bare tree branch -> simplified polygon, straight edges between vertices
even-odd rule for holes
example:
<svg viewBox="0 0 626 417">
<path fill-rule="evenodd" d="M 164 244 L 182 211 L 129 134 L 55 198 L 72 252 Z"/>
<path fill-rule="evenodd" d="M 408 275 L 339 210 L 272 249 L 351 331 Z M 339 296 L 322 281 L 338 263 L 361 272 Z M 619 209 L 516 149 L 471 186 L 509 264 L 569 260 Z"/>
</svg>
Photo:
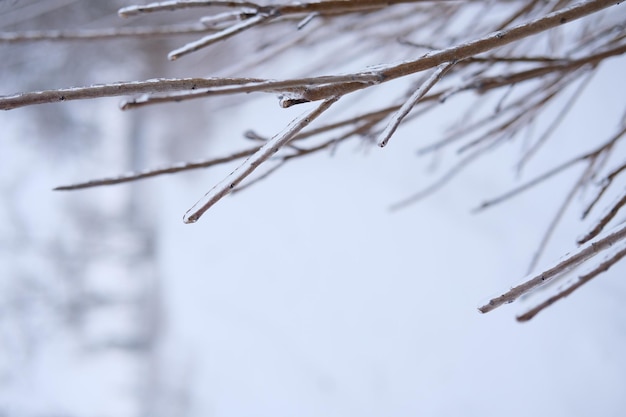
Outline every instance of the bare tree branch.
<svg viewBox="0 0 626 417">
<path fill-rule="evenodd" d="M 487 313 L 504 304 L 511 303 L 523 295 L 528 293 L 536 288 L 549 282 L 571 270 L 587 260 L 610 247 L 616 243 L 626 239 L 626 223 L 623 223 L 604 235 L 599 236 L 577 249 L 572 253 L 567 255 L 564 259 L 537 275 L 533 275 L 523 281 L 523 283 L 512 288 L 508 291 L 499 296 L 492 299 L 486 304 L 478 308 L 481 313 Z"/>
<path fill-rule="evenodd" d="M 194 223 L 213 205 L 222 198 L 231 192 L 237 185 L 257 168 L 261 164 L 273 155 L 286 144 L 299 132 L 325 111 L 339 99 L 337 98 L 325 100 L 313 110 L 297 119 L 288 126 L 287 129 L 275 136 L 258 150 L 255 154 L 250 157 L 239 167 L 221 182 L 215 186 L 184 215 L 184 223 Z"/>
<path fill-rule="evenodd" d="M 416 91 L 411 95 L 394 115 L 378 139 L 378 147 L 385 147 L 393 134 L 403 120 L 417 103 L 444 75 L 455 63 L 455 62 L 440 65 L 430 76 L 424 83 L 420 85 Z"/>
<path fill-rule="evenodd" d="M 536 316 L 540 312 L 552 305 L 557 301 L 568 296 L 585 284 L 600 274 L 605 272 L 619 261 L 626 256 L 626 246 L 622 245 L 623 247 L 618 251 L 610 256 L 604 261 L 599 264 L 591 271 L 581 276 L 573 283 L 525 313 L 517 317 L 518 322 L 525 322 L 530 320 Z"/>
</svg>

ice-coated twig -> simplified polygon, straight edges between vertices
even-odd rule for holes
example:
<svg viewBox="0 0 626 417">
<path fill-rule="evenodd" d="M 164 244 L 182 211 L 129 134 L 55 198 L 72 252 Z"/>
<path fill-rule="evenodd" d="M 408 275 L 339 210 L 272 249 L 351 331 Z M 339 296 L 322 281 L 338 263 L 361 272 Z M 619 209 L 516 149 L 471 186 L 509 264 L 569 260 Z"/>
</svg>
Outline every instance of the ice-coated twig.
<svg viewBox="0 0 626 417">
<path fill-rule="evenodd" d="M 319 14 L 318 12 L 314 12 L 309 14 L 297 24 L 297 30 L 301 30 L 302 29 L 307 25 L 315 18 L 320 15 Z"/>
<path fill-rule="evenodd" d="M 498 31 L 477 39 L 440 50 L 430 52 L 416 59 L 395 64 L 387 65 L 379 69 L 385 81 L 394 79 L 433 68 L 447 62 L 460 61 L 537 34 L 566 23 L 576 20 L 619 3 L 612 0 L 590 0 L 570 6 L 525 23 L 520 24 L 509 29 Z M 310 101 L 320 100 L 338 94 L 337 86 L 322 86 L 309 89 L 306 98 Z M 364 88 L 364 85 L 344 85 L 340 93 L 345 94 Z M 531 74 L 527 76 L 535 78 L 536 74 Z M 555 71 L 546 69 L 547 72 Z"/>
<path fill-rule="evenodd" d="M 574 106 L 579 98 L 590 82 L 595 74 L 595 71 L 590 71 L 587 77 L 583 80 L 569 99 L 567 100 L 565 105 L 559 112 L 548 127 L 541 136 L 523 155 L 517 165 L 517 170 L 521 171 L 525 165 L 548 140 L 553 133 L 558 128 Z"/>
<path fill-rule="evenodd" d="M 263 22 L 269 18 L 269 16 L 261 14 L 254 16 L 232 25 L 221 31 L 204 37 L 198 40 L 189 43 L 180 48 L 170 52 L 168 55 L 168 59 L 173 61 L 183 56 L 215 43 L 226 39 Z"/>
<path fill-rule="evenodd" d="M 190 8 L 222 7 L 233 8 L 245 8 L 257 10 L 262 7 L 259 4 L 246 1 L 202 1 L 180 0 L 174 0 L 172 1 L 156 2 L 144 5 L 134 5 L 121 8 L 118 12 L 119 17 L 129 17 L 149 12 L 174 11 L 179 9 Z"/>
<path fill-rule="evenodd" d="M 582 214 L 582 219 L 586 218 L 613 182 L 614 178 L 618 176 L 622 172 L 626 171 L 626 163 L 623 163 L 622 165 L 615 169 L 607 175 L 602 179 L 600 188 L 593 199 L 589 204 Z"/>
<path fill-rule="evenodd" d="M 211 96 L 258 92 L 274 93 L 289 92 L 294 94 L 294 98 L 287 98 L 281 101 L 281 107 L 290 107 L 295 101 L 304 102 L 305 86 L 310 85 L 340 85 L 344 83 L 359 83 L 370 85 L 380 82 L 380 76 L 376 73 L 361 73 L 355 74 L 313 77 L 287 80 L 255 80 L 247 83 L 228 85 L 218 88 L 197 89 L 160 95 L 145 95 L 134 99 L 123 101 L 120 106 L 123 111 L 143 106 L 168 102 L 179 102 Z M 0 96 L 0 107 L 3 100 Z"/>
<path fill-rule="evenodd" d="M 525 322 L 530 320 L 536 316 L 537 314 L 553 304 L 557 301 L 566 297 L 591 280 L 602 273 L 606 272 L 610 267 L 614 265 L 626 256 L 626 245 L 622 245 L 621 249 L 609 256 L 592 270 L 585 274 L 578 277 L 578 279 L 554 295 L 545 300 L 525 313 L 517 317 L 518 322 Z"/>
<path fill-rule="evenodd" d="M 577 240 L 578 244 L 582 244 L 588 241 L 598 235 L 615 216 L 616 216 L 620 209 L 626 205 L 626 191 L 625 189 L 613 205 L 612 204 L 605 214 L 597 221 L 592 229 L 584 236 Z"/>
<path fill-rule="evenodd" d="M 222 198 L 228 194 L 244 179 L 254 171 L 257 167 L 268 159 L 273 155 L 292 139 L 299 132 L 325 111 L 338 100 L 338 96 L 324 101 L 313 110 L 301 116 L 288 125 L 286 129 L 265 143 L 255 154 L 251 156 L 221 182 L 215 186 L 200 200 L 191 208 L 188 210 L 183 219 L 185 223 L 194 223 L 212 206 Z"/>
<path fill-rule="evenodd" d="M 578 248 L 572 253 L 565 256 L 565 258 L 538 274 L 530 275 L 529 278 L 523 280 L 523 283 L 512 288 L 508 291 L 499 296 L 492 299 L 486 304 L 478 308 L 481 313 L 487 313 L 504 304 L 511 303 L 520 297 L 562 275 L 618 242 L 626 239 L 626 223 L 622 223 L 610 231 L 597 237 Z"/>
<path fill-rule="evenodd" d="M 229 86 L 263 82 L 267 80 L 252 78 L 182 78 L 166 79 L 161 78 L 142 81 L 121 82 L 106 84 L 100 84 L 84 87 L 74 87 L 15 94 L 6 96 L 0 96 L 0 110 L 9 110 L 29 105 L 105 97 L 112 97 L 126 95 L 185 90 L 192 90 L 204 88 Z"/>
<path fill-rule="evenodd" d="M 615 143 L 626 134 L 626 126 L 602 145 L 587 153 L 571 159 L 557 166 L 552 169 L 500 196 L 486 201 L 473 210 L 476 212 L 493 206 L 513 197 L 525 191 L 580 162 L 591 158 L 595 158 L 603 152 L 610 152 L 610 151 Z"/>
<path fill-rule="evenodd" d="M 550 240 L 556 228 L 576 194 L 580 189 L 590 178 L 596 160 L 594 157 L 589 163 L 578 180 L 570 190 L 562 202 L 545 231 L 528 267 L 528 274 L 534 271 Z"/>
<path fill-rule="evenodd" d="M 244 19 L 246 15 L 245 12 L 239 11 L 233 12 L 227 12 L 215 14 L 216 15 L 205 16 L 200 19 L 201 24 L 207 27 L 213 28 L 226 26 L 224 24 L 231 24 L 238 21 Z"/>
<path fill-rule="evenodd" d="M 214 32 L 216 30 L 203 24 L 179 24 L 143 27 L 119 27 L 99 29 L 57 30 L 34 30 L 18 32 L 0 32 L 0 43 L 11 43 L 41 41 L 95 40 L 111 39 L 131 37 L 135 38 L 198 33 Z"/>
<path fill-rule="evenodd" d="M 381 134 L 378 140 L 378 147 L 385 147 L 392 136 L 402 121 L 416 104 L 419 100 L 423 98 L 428 91 L 436 84 L 455 63 L 454 61 L 449 63 L 445 63 L 437 67 L 424 83 L 420 85 L 393 116 Z"/>
<path fill-rule="evenodd" d="M 138 172 L 133 172 L 126 174 L 117 176 L 91 180 L 84 182 L 60 186 L 54 188 L 55 191 L 67 191 L 101 186 L 112 185 L 168 174 L 170 174 L 197 169 L 206 168 L 229 162 L 249 156 L 260 150 L 260 146 L 251 148 L 247 149 L 222 157 L 193 162 L 185 162 L 175 164 L 161 168 L 151 169 Z"/>
</svg>

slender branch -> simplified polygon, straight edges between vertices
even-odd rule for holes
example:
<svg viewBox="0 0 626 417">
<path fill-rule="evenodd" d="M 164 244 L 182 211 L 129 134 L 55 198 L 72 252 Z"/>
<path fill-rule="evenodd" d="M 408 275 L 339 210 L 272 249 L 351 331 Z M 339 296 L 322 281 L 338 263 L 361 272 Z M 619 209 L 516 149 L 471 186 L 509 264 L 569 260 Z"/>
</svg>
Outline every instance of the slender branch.
<svg viewBox="0 0 626 417">
<path fill-rule="evenodd" d="M 430 69 L 447 62 L 459 61 L 503 46 L 540 33 L 597 12 L 610 6 L 621 3 L 614 0 L 592 0 L 582 2 L 508 29 L 496 32 L 481 38 L 441 50 L 428 53 L 419 58 L 414 60 L 381 67 L 379 71 L 386 81 Z M 361 85 L 340 86 L 330 85 L 310 89 L 304 97 L 310 101 L 322 100 L 327 97 L 346 94 L 365 87 Z"/>
<path fill-rule="evenodd" d="M 512 288 L 508 291 L 499 296 L 492 299 L 486 304 L 478 308 L 481 313 L 487 313 L 504 304 L 511 303 L 523 295 L 547 283 L 571 270 L 619 241 L 626 239 L 626 223 L 623 223 L 606 234 L 599 236 L 577 249 L 554 265 L 539 274 L 530 276 L 529 278 L 524 279 L 523 283 Z"/>
<path fill-rule="evenodd" d="M 225 40 L 252 27 L 260 24 L 269 19 L 268 16 L 260 14 L 230 26 L 219 32 L 207 36 L 193 42 L 187 44 L 180 48 L 170 52 L 168 55 L 168 59 L 173 61 L 183 56 L 220 41 Z"/>
<path fill-rule="evenodd" d="M 256 3 L 244 1 L 189 1 L 174 0 L 143 5 L 131 6 L 125 7 L 119 10 L 118 14 L 123 17 L 128 17 L 148 12 L 171 11 L 186 8 L 202 8 L 218 6 L 232 8 L 244 8 L 253 10 L 260 13 L 279 15 L 306 14 L 312 13 L 327 14 L 334 14 L 338 13 L 360 11 L 375 8 L 380 8 L 396 4 L 428 2 L 433 0 L 332 0 L 305 2 L 295 2 L 288 4 L 276 4 L 265 6 L 260 5 Z"/>
<path fill-rule="evenodd" d="M 557 301 L 566 297 L 573 293 L 576 290 L 597 276 L 607 271 L 610 267 L 614 265 L 626 256 L 626 245 L 623 248 L 615 253 L 599 264 L 591 271 L 579 277 L 574 283 L 552 296 L 533 308 L 529 310 L 525 313 L 517 317 L 518 322 L 525 322 L 530 320 L 536 316 L 537 314 L 553 304 Z"/>
<path fill-rule="evenodd" d="M 185 8 L 196 8 L 217 7 L 240 8 L 246 8 L 254 10 L 257 10 L 261 8 L 260 4 L 244 1 L 206 1 L 175 0 L 171 1 L 157 2 L 144 5 L 134 5 L 121 8 L 118 12 L 119 17 L 129 17 L 150 12 L 173 11 Z"/>
<path fill-rule="evenodd" d="M 601 182 L 601 188 L 596 194 L 594 198 L 588 206 L 584 211 L 582 215 L 582 219 L 585 219 L 601 198 L 612 183 L 613 179 L 618 175 L 626 170 L 626 162 L 608 174 Z"/>
<path fill-rule="evenodd" d="M 172 79 L 151 79 L 151 80 L 102 84 L 85 87 L 74 87 L 17 94 L 6 96 L 0 96 L 0 110 L 9 110 L 30 105 L 83 99 L 163 92 L 186 90 L 191 92 L 172 97 L 151 96 L 143 97 L 122 103 L 122 109 L 130 108 L 154 101 L 180 101 L 190 98 L 215 94 L 230 94 L 262 91 L 274 93 L 293 90 L 308 85 L 335 83 L 343 82 L 366 83 L 371 84 L 376 83 L 381 79 L 377 73 L 368 72 L 355 74 L 313 77 L 278 81 L 254 78 L 194 78 Z"/>
<path fill-rule="evenodd" d="M 536 267 L 541 257 L 557 226 L 570 204 L 576 194 L 588 179 L 593 169 L 594 159 L 592 159 L 578 180 L 573 186 L 559 207 L 545 232 L 532 258 L 528 268 L 528 273 L 531 273 Z"/>
<path fill-rule="evenodd" d="M 570 98 L 566 102 L 564 107 L 560 111 L 542 135 L 524 154 L 518 163 L 517 170 L 521 171 L 525 165 L 547 141 L 554 132 L 557 129 L 574 106 L 582 93 L 584 91 L 595 74 L 592 70 L 587 77 L 583 80 Z"/>
<path fill-rule="evenodd" d="M 175 25 L 166 25 L 151 27 L 122 27 L 99 29 L 59 30 L 37 30 L 18 32 L 0 32 L 0 43 L 16 43 L 21 42 L 44 41 L 92 40 L 131 37 L 147 37 L 212 32 L 216 30 L 203 24 L 177 24 Z"/>
<path fill-rule="evenodd" d="M 487 151 L 502 142 L 498 140 L 493 140 L 492 142 L 473 152 L 467 155 L 462 159 L 453 167 L 436 181 L 431 184 L 427 187 L 412 195 L 394 204 L 390 208 L 390 210 L 395 211 L 403 208 L 425 198 L 441 188 L 444 185 L 454 178 L 479 157 Z"/>
<path fill-rule="evenodd" d="M 252 78 L 198 78 L 164 79 L 159 78 L 142 81 L 124 82 L 105 84 L 99 84 L 86 87 L 74 87 L 17 94 L 0 97 L 0 110 L 9 110 L 29 105 L 104 97 L 110 97 L 137 94 L 183 90 L 194 90 L 200 88 L 206 88 L 248 84 L 253 83 L 261 83 L 267 80 Z"/>
<path fill-rule="evenodd" d="M 170 102 L 177 102 L 217 95 L 227 95 L 256 92 L 264 92 L 277 93 L 286 92 L 290 95 L 281 99 L 280 104 L 283 108 L 291 107 L 295 103 L 303 103 L 308 101 L 302 98 L 308 85 L 323 84 L 329 85 L 340 84 L 348 82 L 352 84 L 366 84 L 371 85 L 379 82 L 380 78 L 376 73 L 355 74 L 306 78 L 277 81 L 271 80 L 261 80 L 238 86 L 229 86 L 222 88 L 215 88 L 199 89 L 189 92 L 177 92 L 161 95 L 145 95 L 135 99 L 123 101 L 120 106 L 123 111 L 149 105 Z"/>
<path fill-rule="evenodd" d="M 445 74 L 456 62 L 442 64 L 438 67 L 423 84 L 421 84 L 415 92 L 411 95 L 394 115 L 378 139 L 378 147 L 385 147 L 393 134 L 397 129 L 401 122 L 408 114 L 411 110 L 425 95 Z"/>
<path fill-rule="evenodd" d="M 119 176 L 96 179 L 84 182 L 59 186 L 53 189 L 56 191 L 67 191 L 101 186 L 118 184 L 162 175 L 166 174 L 170 174 L 202 168 L 206 168 L 233 161 L 239 159 L 252 155 L 260 149 L 260 146 L 240 151 L 224 157 L 214 158 L 202 161 L 194 162 L 187 162 L 174 164 L 163 168 L 152 169 L 139 172 L 134 172 Z"/>
<path fill-rule="evenodd" d="M 626 127 L 625 127 L 603 144 L 595 149 L 587 153 L 574 158 L 559 165 L 530 181 L 498 197 L 485 201 L 478 207 L 473 210 L 476 211 L 481 211 L 494 205 L 498 204 L 519 194 L 546 180 L 568 168 L 584 160 L 596 157 L 601 153 L 610 150 L 617 141 L 626 134 Z"/>
<path fill-rule="evenodd" d="M 616 216 L 620 209 L 626 205 L 626 189 L 612 206 L 611 205 L 608 211 L 597 221 L 592 229 L 584 236 L 579 239 L 576 243 L 582 244 L 588 241 L 598 235 L 615 216 Z"/>
<path fill-rule="evenodd" d="M 308 125 L 338 100 L 338 97 L 324 101 L 314 109 L 295 120 L 282 132 L 278 134 L 266 143 L 253 155 L 221 182 L 215 186 L 184 215 L 184 223 L 194 223 L 212 206 L 222 198 L 228 194 L 244 179 L 254 171 L 257 167 L 268 159 L 273 155 L 292 139 L 296 134 Z"/>
<path fill-rule="evenodd" d="M 340 76 L 325 76 L 308 78 L 306 82 L 302 79 L 275 81 L 250 78 L 198 79 L 204 81 L 184 83 L 193 80 L 152 80 L 59 89 L 17 94 L 0 97 L 0 109 L 7 110 L 29 105 L 71 100 L 147 93 L 179 91 L 247 84 L 246 88 L 206 92 L 207 95 L 245 93 L 256 91 L 275 92 L 281 88 L 285 91 L 305 85 L 312 86 L 305 90 L 300 98 L 282 102 L 285 107 L 304 102 L 313 101 L 346 94 L 374 84 L 431 68 L 458 59 L 469 58 L 473 55 L 504 45 L 521 37 L 532 35 L 560 24 L 561 20 L 568 21 L 579 18 L 609 6 L 613 2 L 607 1 L 590 1 L 563 10 L 503 32 L 497 32 L 480 39 L 424 55 L 416 60 L 372 69 L 368 68 L 357 73 Z M 484 90 L 544 75 L 549 72 L 575 68 L 588 63 L 595 63 L 612 56 L 620 55 L 626 52 L 626 45 L 620 45 L 607 51 L 574 61 L 552 65 L 506 77 L 482 79 L 468 85 L 468 88 L 478 88 Z M 206 96 L 200 91 L 192 91 L 187 93 L 178 93 L 171 97 L 159 96 L 128 102 L 128 106 L 141 105 L 152 102 L 178 101 Z M 331 82 L 327 80 L 334 77 L 335 81 Z"/>
</svg>

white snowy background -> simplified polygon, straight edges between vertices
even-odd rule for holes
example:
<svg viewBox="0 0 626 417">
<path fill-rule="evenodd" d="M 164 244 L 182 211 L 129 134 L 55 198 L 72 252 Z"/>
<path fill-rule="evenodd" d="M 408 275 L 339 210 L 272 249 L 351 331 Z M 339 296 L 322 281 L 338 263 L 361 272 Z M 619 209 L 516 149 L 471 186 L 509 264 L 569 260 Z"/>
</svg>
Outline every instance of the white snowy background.
<svg viewBox="0 0 626 417">
<path fill-rule="evenodd" d="M 535 247 L 575 177 L 566 174 L 483 213 L 471 214 L 473 206 L 520 183 L 513 170 L 522 146 L 517 141 L 489 155 L 431 197 L 400 211 L 390 212 L 389 206 L 433 181 L 444 169 L 415 156 L 417 141 L 432 142 L 447 122 L 441 116 L 403 127 L 384 150 L 349 141 L 333 151 L 294 161 L 249 189 L 223 200 L 194 225 L 182 224 L 182 214 L 233 166 L 159 178 L 128 185 L 65 193 L 50 191 L 56 185 L 122 172 L 130 168 L 128 139 L 138 124 L 141 128 L 141 166 L 222 154 L 242 142 L 241 133 L 249 128 L 270 135 L 307 107 L 281 110 L 273 97 L 250 96 L 243 106 L 212 110 L 205 120 L 194 118 L 171 129 L 159 110 L 119 112 L 116 99 L 63 103 L 0 113 L 0 389 L 0 416 L 275 416 L 622 416 L 626 407 L 626 280 L 626 265 L 619 265 L 524 325 L 514 320 L 524 301 L 481 316 L 475 307 L 523 278 Z M 588 138 L 610 137 L 623 109 L 626 86 L 622 81 L 626 62 L 622 57 L 604 65 L 550 145 L 535 164 L 537 170 L 587 149 Z M 65 86 L 56 76 L 75 61 L 73 53 L 55 58 L 56 45 L 30 45 L 29 70 L 35 71 L 39 61 L 59 59 L 34 86 L 25 86 L 14 66 L 0 67 L 2 95 L 24 89 Z M 583 201 L 576 201 L 560 225 L 543 258 L 544 265 L 573 249 Z M 84 83 L 127 78 L 112 67 L 93 74 Z M 198 103 L 167 105 L 172 117 L 181 118 L 197 109 Z M 75 137 L 62 138 L 47 124 L 74 124 Z M 72 120 L 53 120 L 62 105 Z M 95 308 L 75 304 L 96 294 Z"/>
</svg>

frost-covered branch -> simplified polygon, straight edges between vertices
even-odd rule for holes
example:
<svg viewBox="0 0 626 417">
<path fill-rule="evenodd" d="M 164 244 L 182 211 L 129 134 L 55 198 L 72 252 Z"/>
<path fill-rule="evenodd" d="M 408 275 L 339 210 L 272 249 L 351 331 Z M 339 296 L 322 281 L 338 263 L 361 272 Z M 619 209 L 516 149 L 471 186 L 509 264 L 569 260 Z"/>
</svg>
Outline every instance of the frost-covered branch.
<svg viewBox="0 0 626 417">
<path fill-rule="evenodd" d="M 486 304 L 478 308 L 481 313 L 486 313 L 505 304 L 511 303 L 520 297 L 566 273 L 615 244 L 626 239 L 626 223 L 623 223 L 608 233 L 590 241 L 576 250 L 554 265 L 535 275 L 523 280 L 523 283 L 513 287 L 508 291 L 499 296 L 492 299 Z"/>
<path fill-rule="evenodd" d="M 332 149 L 349 140 L 361 140 L 366 146 L 385 146 L 395 132 L 414 120 L 427 120 L 424 114 L 464 95 L 475 98 L 465 114 L 450 114 L 452 129 L 433 143 L 419 145 L 418 155 L 449 152 L 455 157 L 438 179 L 391 207 L 395 209 L 407 206 L 435 192 L 489 152 L 539 125 L 537 138 L 530 137 L 516 166 L 520 174 L 557 134 L 601 65 L 609 59 L 626 55 L 626 28 L 615 15 L 625 9 L 593 15 L 621 2 L 601 0 L 545 2 L 526 0 L 507 2 L 465 1 L 429 1 L 339 0 L 290 2 L 242 1 L 188 1 L 180 0 L 130 6 L 118 10 L 122 18 L 171 11 L 167 16 L 190 16 L 180 9 L 198 10 L 191 23 L 102 29 L 11 32 L 0 33 L 0 42 L 23 45 L 36 41 L 105 40 L 126 37 L 144 37 L 199 33 L 198 38 L 169 52 L 170 61 L 236 36 L 247 51 L 229 66 L 221 67 L 222 73 L 252 75 L 248 77 L 165 78 L 20 93 L 0 96 L 0 109 L 8 110 L 36 104 L 127 95 L 121 106 L 124 111 L 150 105 L 239 94 L 260 93 L 278 96 L 282 108 L 318 101 L 322 104 L 289 125 L 283 132 L 271 138 L 250 131 L 244 136 L 255 141 L 254 146 L 244 145 L 226 155 L 58 187 L 67 190 L 115 184 L 238 161 L 242 166 L 209 191 L 184 217 L 185 222 L 194 223 L 213 204 L 232 191 L 245 189 L 275 172 L 286 163 Z M 591 150 L 568 160 L 555 162 L 513 189 L 482 204 L 477 211 L 492 207 L 564 173 L 580 176 L 565 196 L 538 249 L 540 255 L 561 218 L 581 190 L 592 188 L 592 198 L 583 214 L 583 218 L 603 204 L 604 212 L 580 242 L 594 242 L 588 251 L 599 251 L 604 238 L 599 237 L 626 203 L 624 195 L 607 204 L 605 194 L 626 169 L 622 158 L 615 164 L 616 144 L 626 133 L 623 120 L 613 137 L 601 144 L 602 138 L 586 138 Z M 274 62 L 290 71 L 289 51 L 320 50 L 320 56 L 290 75 L 273 78 L 253 76 L 264 64 Z M 337 100 L 349 94 L 365 96 L 371 92 L 385 98 L 379 102 L 354 101 L 348 111 L 338 111 L 322 125 L 302 130 Z M 533 278 L 557 276 L 594 256 L 576 254 Z M 536 287 L 532 285 L 517 287 L 494 302 L 509 302 Z M 273 166 L 251 180 L 246 180 L 257 167 L 271 159 Z M 388 98 L 397 96 L 389 82 L 400 87 L 403 99 L 397 106 Z M 579 30 L 558 29 L 568 23 L 587 18 L 577 23 Z M 340 65 L 360 62 L 365 57 L 363 67 L 346 69 Z M 424 81 L 417 87 L 409 81 L 417 73 Z M 606 261 L 611 265 L 623 257 L 615 255 Z M 573 168 L 582 166 L 584 173 L 573 173 Z M 557 115 L 544 109 L 558 107 Z M 610 164 L 613 169 L 607 173 L 603 167 Z M 625 240 L 622 232 L 614 242 Z"/>
<path fill-rule="evenodd" d="M 184 219 L 185 223 L 194 223 L 212 206 L 221 199 L 232 191 L 237 185 L 254 171 L 260 165 L 268 159 L 294 138 L 294 136 L 308 125 L 337 101 L 338 97 L 326 100 L 319 105 L 313 110 L 301 116 L 295 120 L 282 132 L 276 135 L 251 156 L 241 165 L 221 182 L 215 186 L 185 214 Z"/>
</svg>

